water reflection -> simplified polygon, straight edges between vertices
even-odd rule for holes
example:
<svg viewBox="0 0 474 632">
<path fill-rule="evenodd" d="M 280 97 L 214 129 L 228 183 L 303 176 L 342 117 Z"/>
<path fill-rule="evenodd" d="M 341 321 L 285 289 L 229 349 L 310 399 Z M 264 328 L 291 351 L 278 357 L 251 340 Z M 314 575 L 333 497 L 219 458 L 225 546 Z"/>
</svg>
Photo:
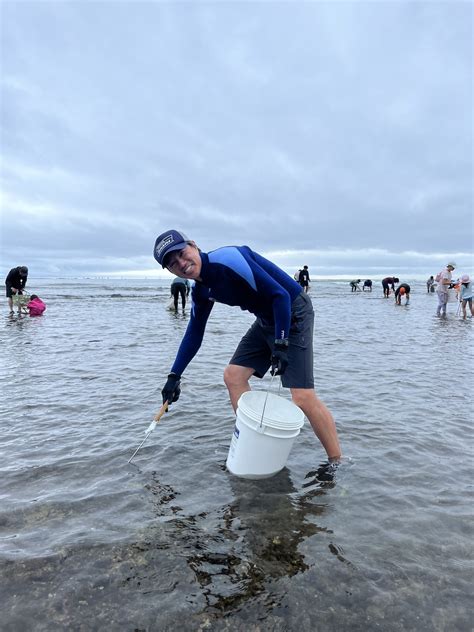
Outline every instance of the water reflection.
<svg viewBox="0 0 474 632">
<path fill-rule="evenodd" d="M 272 478 L 255 481 L 229 476 L 234 499 L 231 503 L 214 511 L 191 516 L 176 515 L 164 525 L 160 522 L 160 542 L 152 538 L 157 548 L 164 550 L 163 527 L 167 531 L 165 539 L 179 549 L 178 555 L 184 556 L 200 587 L 201 593 L 195 600 L 201 604 L 201 612 L 215 618 L 236 611 L 249 600 L 259 599 L 264 612 L 269 613 L 281 598 L 275 580 L 296 575 L 307 570 L 314 560 L 307 562 L 299 546 L 306 539 L 324 530 L 314 521 L 324 513 L 325 504 L 317 499 L 327 494 L 323 487 L 313 484 L 302 493 L 298 493 L 291 480 L 288 470 L 284 470 Z M 155 478 L 147 487 L 152 494 L 156 515 L 162 520 L 164 513 L 180 514 L 180 508 L 175 503 L 178 494 L 169 486 L 163 485 Z"/>
<path fill-rule="evenodd" d="M 172 319 L 179 320 L 188 320 L 188 312 L 187 310 L 183 310 L 180 307 L 178 311 L 170 310 L 169 311 L 170 316 Z"/>
<path fill-rule="evenodd" d="M 20 327 L 24 327 L 25 323 L 29 321 L 29 315 L 21 313 L 19 314 L 15 312 L 14 314 L 9 314 L 8 313 L 6 325 L 11 327 L 15 326 Z"/>
</svg>

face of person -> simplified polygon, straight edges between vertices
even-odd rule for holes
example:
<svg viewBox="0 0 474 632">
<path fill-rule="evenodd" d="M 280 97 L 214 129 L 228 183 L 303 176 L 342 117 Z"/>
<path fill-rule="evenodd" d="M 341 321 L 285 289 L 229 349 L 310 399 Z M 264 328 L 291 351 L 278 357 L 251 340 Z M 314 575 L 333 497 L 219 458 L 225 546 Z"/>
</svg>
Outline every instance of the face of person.
<svg viewBox="0 0 474 632">
<path fill-rule="evenodd" d="M 193 280 L 199 280 L 202 264 L 198 248 L 191 244 L 189 244 L 181 250 L 172 252 L 166 259 L 166 266 L 169 271 L 181 278 Z"/>
</svg>

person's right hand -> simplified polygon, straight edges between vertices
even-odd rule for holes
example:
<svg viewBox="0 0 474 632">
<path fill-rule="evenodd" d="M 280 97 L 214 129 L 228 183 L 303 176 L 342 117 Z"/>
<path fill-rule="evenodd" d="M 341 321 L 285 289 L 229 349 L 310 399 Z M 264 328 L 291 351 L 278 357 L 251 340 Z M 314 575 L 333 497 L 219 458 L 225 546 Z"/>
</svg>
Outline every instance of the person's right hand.
<svg viewBox="0 0 474 632">
<path fill-rule="evenodd" d="M 181 376 L 171 372 L 168 376 L 168 379 L 162 391 L 162 397 L 163 405 L 166 401 L 170 405 L 178 400 L 181 392 L 180 386 L 180 382 Z"/>
</svg>

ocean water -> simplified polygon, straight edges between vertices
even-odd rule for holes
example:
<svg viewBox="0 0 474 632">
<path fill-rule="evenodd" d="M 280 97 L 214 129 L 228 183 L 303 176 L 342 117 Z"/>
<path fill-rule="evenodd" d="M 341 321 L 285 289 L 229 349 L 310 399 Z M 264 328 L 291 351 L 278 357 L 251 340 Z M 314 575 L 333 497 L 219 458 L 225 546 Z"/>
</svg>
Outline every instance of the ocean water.
<svg viewBox="0 0 474 632">
<path fill-rule="evenodd" d="M 314 349 L 317 391 L 335 416 L 345 457 L 334 483 L 318 483 L 313 473 L 325 456 L 307 421 L 294 445 L 286 468 L 274 478 L 252 481 L 235 478 L 224 469 L 234 421 L 221 373 L 240 338 L 254 319 L 239 309 L 215 305 L 200 352 L 183 377 L 181 399 L 161 421 L 131 464 L 127 463 L 161 404 L 160 393 L 189 316 L 165 310 L 169 284 L 155 280 L 39 280 L 28 283 L 48 304 L 43 318 L 8 317 L 6 305 L 0 328 L 1 344 L 0 583 L 2 631 L 106 630 L 111 631 L 220 630 L 245 631 L 370 630 L 472 631 L 472 509 L 473 457 L 472 422 L 472 320 L 460 321 L 452 303 L 446 321 L 435 318 L 436 295 L 426 293 L 424 283 L 414 281 L 411 305 L 404 307 L 383 299 L 379 282 L 371 294 L 351 293 L 348 282 L 316 282 L 310 291 L 316 314 Z M 256 389 L 269 389 L 270 378 L 253 382 Z"/>
</svg>

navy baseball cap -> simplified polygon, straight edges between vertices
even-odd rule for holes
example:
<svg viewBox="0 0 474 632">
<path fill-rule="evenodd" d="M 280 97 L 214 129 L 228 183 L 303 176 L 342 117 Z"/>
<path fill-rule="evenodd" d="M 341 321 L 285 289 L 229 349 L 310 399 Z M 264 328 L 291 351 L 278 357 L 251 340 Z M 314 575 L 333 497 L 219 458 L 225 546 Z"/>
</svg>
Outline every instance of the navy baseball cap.
<svg viewBox="0 0 474 632">
<path fill-rule="evenodd" d="M 166 267 L 164 261 L 167 255 L 173 251 L 185 249 L 189 241 L 188 237 L 183 233 L 179 231 L 171 229 L 159 235 L 155 241 L 154 252 L 154 257 L 157 261 L 164 268 Z"/>
</svg>

